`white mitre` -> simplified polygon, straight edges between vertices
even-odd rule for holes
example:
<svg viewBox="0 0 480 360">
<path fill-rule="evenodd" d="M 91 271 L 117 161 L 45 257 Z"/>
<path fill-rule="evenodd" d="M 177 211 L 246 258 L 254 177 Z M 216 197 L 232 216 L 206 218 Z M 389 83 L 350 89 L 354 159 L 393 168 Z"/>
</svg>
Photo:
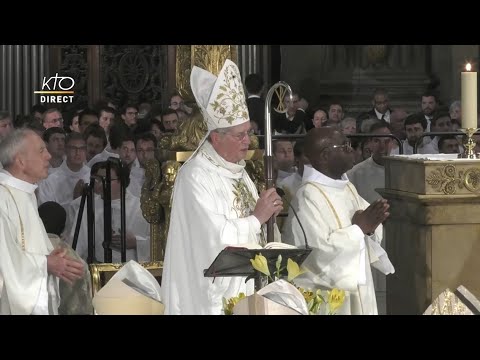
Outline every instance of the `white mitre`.
<svg viewBox="0 0 480 360">
<path fill-rule="evenodd" d="M 101 315 L 162 315 L 164 312 L 164 305 L 162 304 L 160 295 L 161 291 L 160 286 L 154 276 L 147 270 L 135 261 L 131 260 L 126 264 L 97 292 L 93 298 L 93 304 L 96 314 Z"/>
<path fill-rule="evenodd" d="M 250 120 L 246 103 L 242 81 L 238 67 L 235 63 L 227 59 L 217 77 L 209 72 L 196 66 L 192 69 L 190 80 L 192 91 L 198 105 L 207 123 L 209 132 L 215 129 L 229 127 L 239 125 Z"/>
</svg>

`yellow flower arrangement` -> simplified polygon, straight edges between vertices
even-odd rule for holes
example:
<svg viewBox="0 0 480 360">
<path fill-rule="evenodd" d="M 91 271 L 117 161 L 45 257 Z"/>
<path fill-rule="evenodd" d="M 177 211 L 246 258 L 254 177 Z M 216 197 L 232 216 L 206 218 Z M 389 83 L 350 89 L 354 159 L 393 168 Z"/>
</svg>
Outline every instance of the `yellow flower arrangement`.
<svg viewBox="0 0 480 360">
<path fill-rule="evenodd" d="M 329 290 L 316 289 L 318 290 L 304 289 L 293 284 L 294 279 L 307 271 L 301 268 L 296 262 L 289 258 L 286 265 L 287 275 L 287 281 L 294 285 L 300 292 L 303 296 L 307 304 L 310 315 L 324 314 L 333 315 L 342 305 L 345 299 L 345 291 L 336 288 Z M 281 268 L 283 256 L 279 255 L 275 264 L 276 269 L 273 278 L 269 268 L 267 259 L 262 254 L 257 254 L 254 259 L 250 259 L 252 266 L 255 270 L 268 277 L 272 282 L 280 279 L 285 267 Z M 240 293 L 238 297 L 233 297 L 227 300 L 223 297 L 224 311 L 225 315 L 232 315 L 234 306 L 242 299 L 246 297 L 244 293 Z"/>
<path fill-rule="evenodd" d="M 233 297 L 227 300 L 228 299 L 223 298 L 223 304 L 224 314 L 227 315 L 233 315 L 233 309 L 236 304 L 242 299 L 246 297 L 246 296 L 242 291 L 237 297 Z"/>
</svg>

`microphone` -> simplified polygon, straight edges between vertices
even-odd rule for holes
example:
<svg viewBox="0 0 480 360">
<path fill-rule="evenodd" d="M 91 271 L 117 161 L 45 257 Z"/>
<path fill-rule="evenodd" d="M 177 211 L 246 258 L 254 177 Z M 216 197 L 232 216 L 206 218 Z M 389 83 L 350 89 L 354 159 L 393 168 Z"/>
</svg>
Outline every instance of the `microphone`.
<svg viewBox="0 0 480 360">
<path fill-rule="evenodd" d="M 295 210 L 291 204 L 285 197 L 285 191 L 281 188 L 277 187 L 276 190 L 277 194 L 286 202 L 287 202 L 289 208 L 292 209 L 293 212 L 299 224 L 302 231 L 304 237 L 305 247 L 306 249 L 310 249 L 310 248 L 307 241 L 307 237 L 302 224 L 299 219 L 297 214 Z"/>
</svg>

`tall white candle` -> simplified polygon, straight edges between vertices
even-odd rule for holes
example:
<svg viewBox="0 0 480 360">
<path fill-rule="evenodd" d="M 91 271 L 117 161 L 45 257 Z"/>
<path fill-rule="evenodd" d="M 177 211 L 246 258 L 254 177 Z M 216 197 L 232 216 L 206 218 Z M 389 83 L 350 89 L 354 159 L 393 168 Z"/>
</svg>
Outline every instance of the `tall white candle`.
<svg viewBox="0 0 480 360">
<path fill-rule="evenodd" d="M 462 124 L 462 128 L 477 128 L 477 72 L 471 71 L 471 64 L 468 63 L 466 66 L 466 71 L 461 73 L 461 96 Z"/>
</svg>

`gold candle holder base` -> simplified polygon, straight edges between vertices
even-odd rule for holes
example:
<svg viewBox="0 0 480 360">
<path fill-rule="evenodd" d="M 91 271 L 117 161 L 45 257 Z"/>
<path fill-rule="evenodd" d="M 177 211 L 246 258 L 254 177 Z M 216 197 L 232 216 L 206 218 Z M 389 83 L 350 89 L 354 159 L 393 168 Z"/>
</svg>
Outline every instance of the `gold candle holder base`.
<svg viewBox="0 0 480 360">
<path fill-rule="evenodd" d="M 476 159 L 480 159 L 480 154 L 475 153 L 475 149 L 476 143 L 473 139 L 473 135 L 477 132 L 478 128 L 461 128 L 463 129 L 458 129 L 463 132 L 467 135 L 467 141 L 464 145 L 464 152 L 458 155 L 458 158 Z"/>
</svg>

